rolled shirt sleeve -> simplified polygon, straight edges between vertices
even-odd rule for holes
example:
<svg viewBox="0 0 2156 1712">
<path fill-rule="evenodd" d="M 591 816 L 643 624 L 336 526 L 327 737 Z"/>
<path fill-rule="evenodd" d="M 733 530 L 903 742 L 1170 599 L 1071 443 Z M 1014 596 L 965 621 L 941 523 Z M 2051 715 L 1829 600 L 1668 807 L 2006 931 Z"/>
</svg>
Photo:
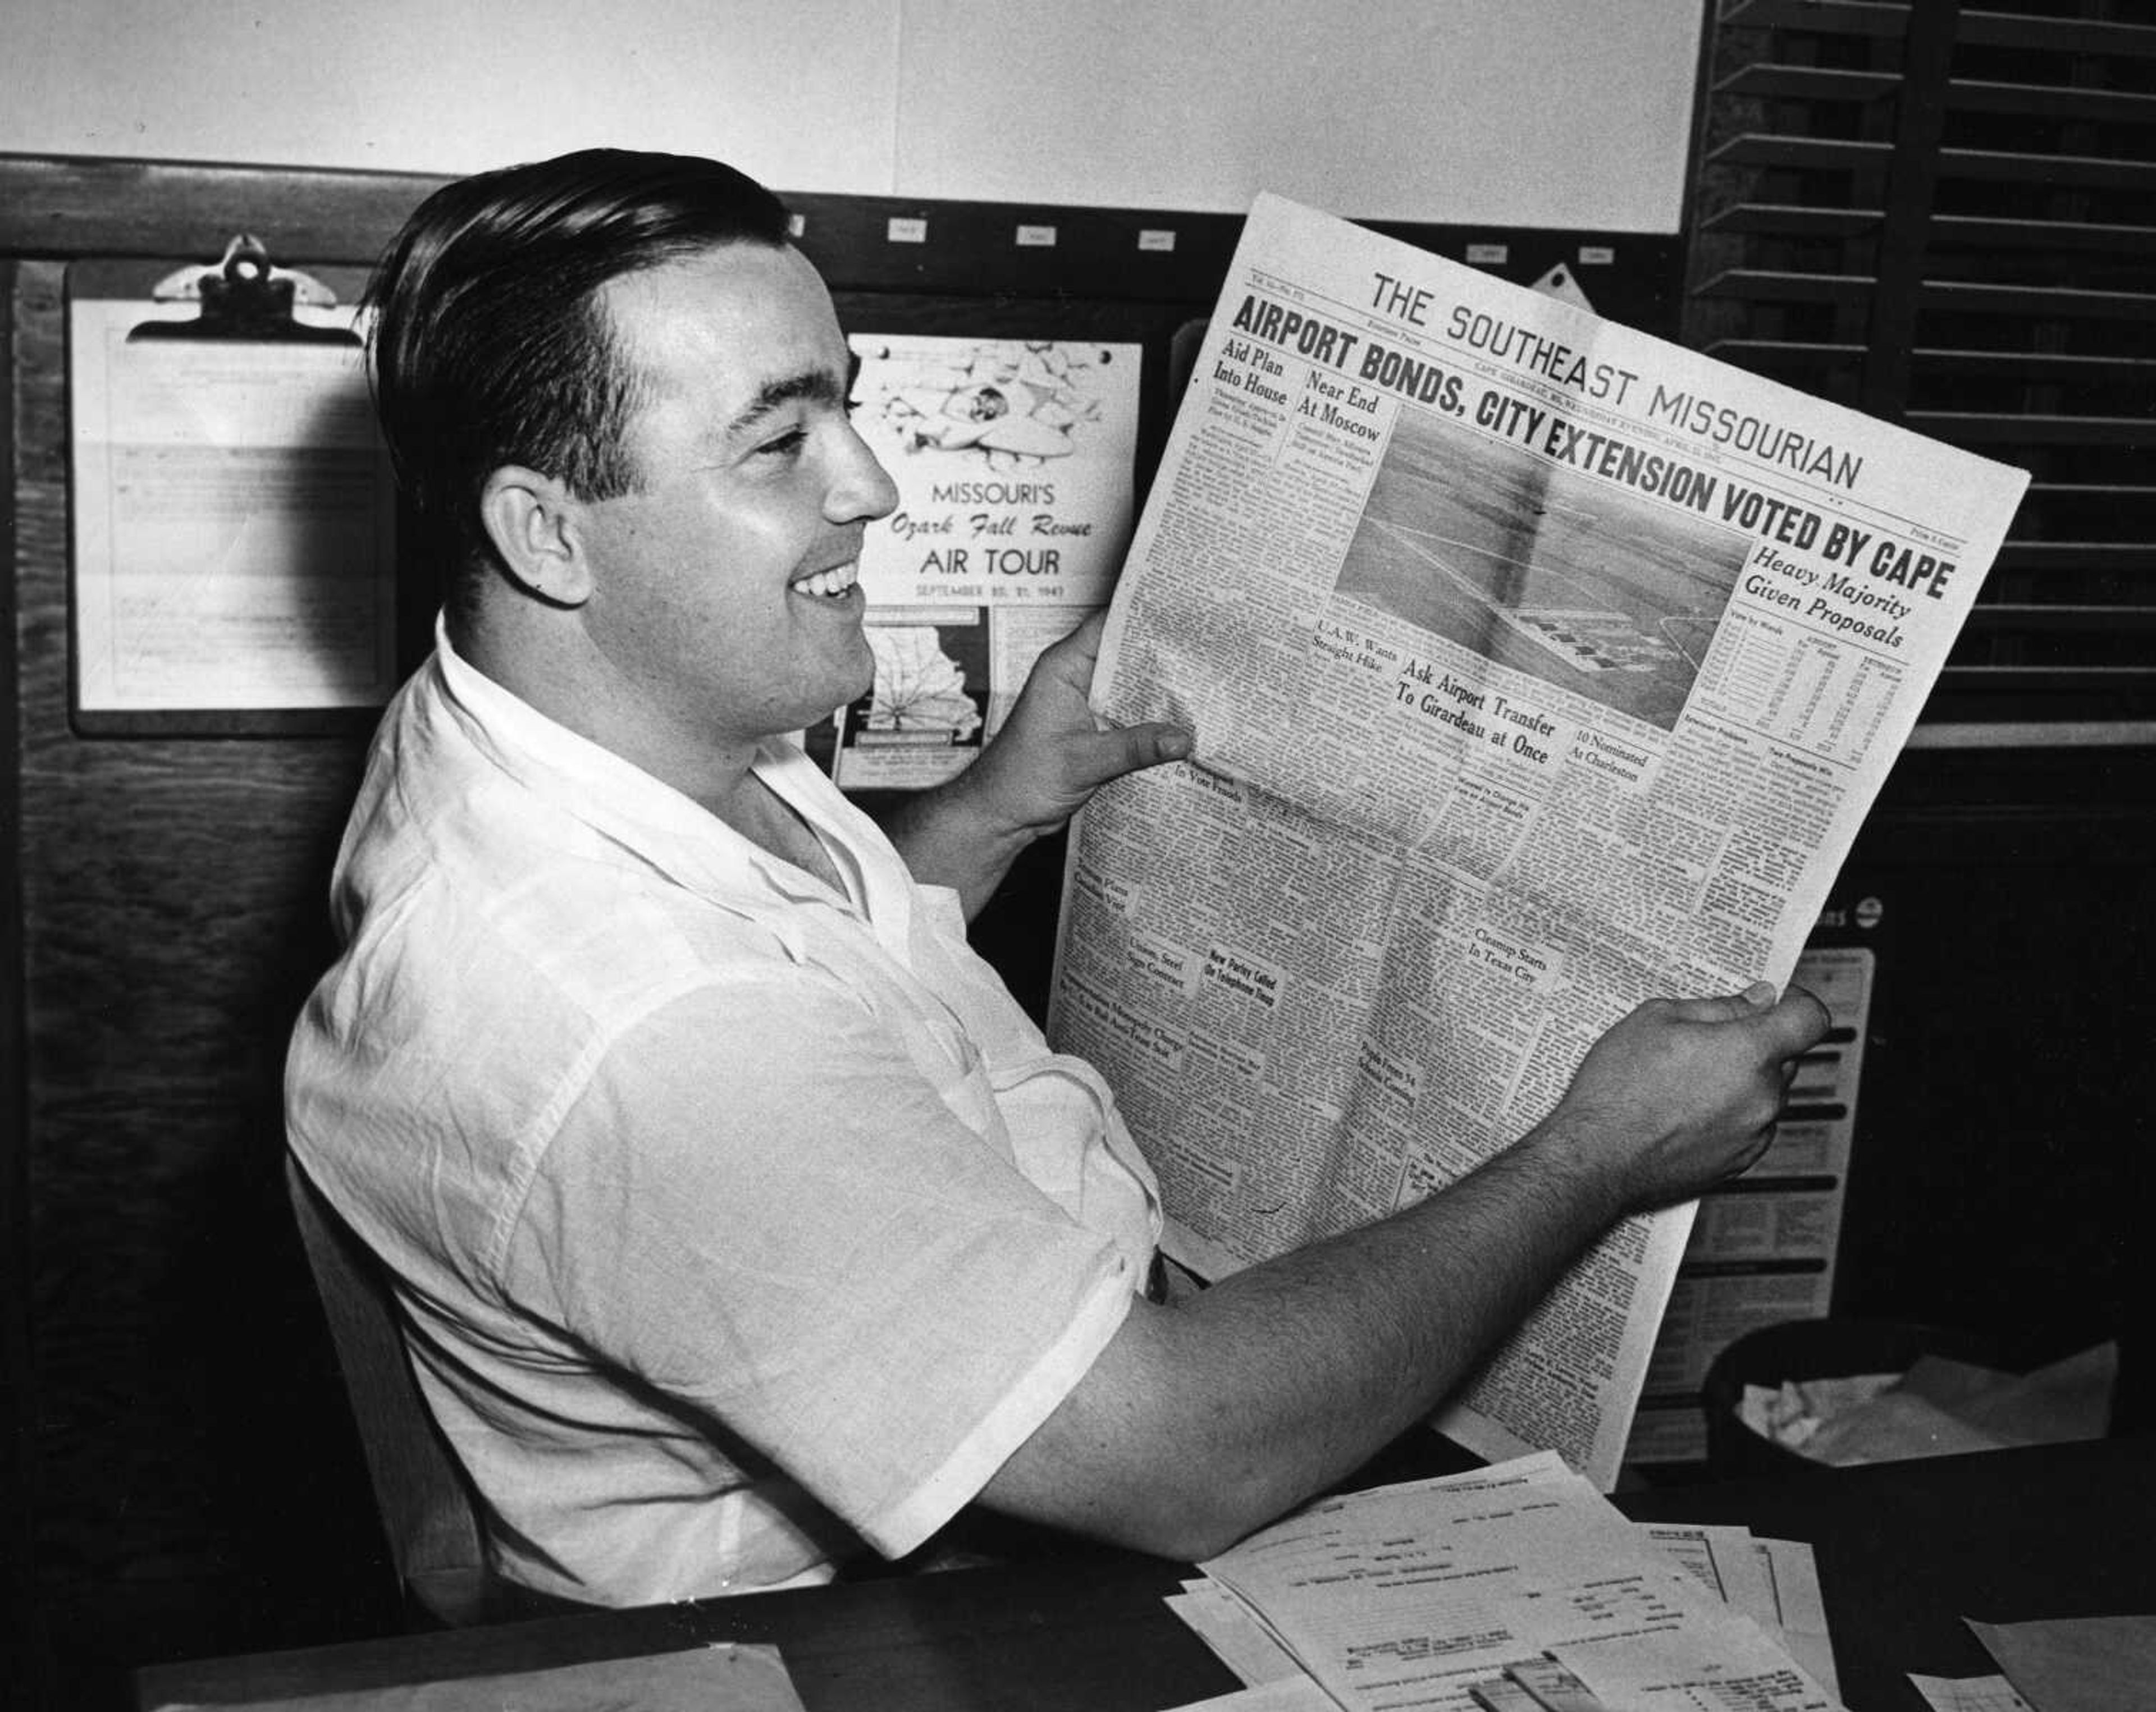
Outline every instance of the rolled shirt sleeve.
<svg viewBox="0 0 2156 1712">
<path fill-rule="evenodd" d="M 614 1039 L 546 1151 L 504 1256 L 512 1291 L 552 1302 L 568 1334 L 709 1422 L 719 1442 L 737 1439 L 889 1556 L 908 1551 L 948 1520 L 1058 1405 L 1116 1332 L 1143 1276 L 1132 1244 L 1080 1222 L 1018 1168 L 996 1094 L 966 1033 L 905 1013 L 888 1014 L 819 971 L 797 969 L 708 984 L 662 1005 Z M 1091 1091 L 1045 1064 L 1022 1100 L 1029 1123 L 1105 1124 Z M 1073 1159 L 1098 1150 L 1065 1140 Z"/>
</svg>

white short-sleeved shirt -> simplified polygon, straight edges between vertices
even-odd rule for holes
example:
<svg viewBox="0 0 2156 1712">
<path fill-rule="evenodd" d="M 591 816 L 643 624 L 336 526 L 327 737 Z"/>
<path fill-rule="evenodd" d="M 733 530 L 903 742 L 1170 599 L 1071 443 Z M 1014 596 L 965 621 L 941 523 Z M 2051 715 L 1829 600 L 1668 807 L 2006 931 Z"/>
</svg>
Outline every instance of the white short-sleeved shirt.
<svg viewBox="0 0 2156 1712">
<path fill-rule="evenodd" d="M 948 1520 L 1061 1401 L 1115 1332 L 1146 1275 L 1160 1222 L 1153 1181 L 1091 1066 L 1055 1053 L 967 942 L 955 894 L 916 885 L 885 838 L 790 745 L 767 743 L 756 770 L 818 833 L 850 895 L 759 849 L 670 787 L 557 725 L 457 658 L 445 642 L 388 710 L 339 857 L 332 900 L 346 951 L 314 993 L 295 1033 L 285 1080 L 289 1139 L 300 1161 L 395 1278 L 424 1391 L 490 1509 L 499 1567 L 527 1586 L 599 1603 L 651 1602 L 811 1579 L 866 1544 L 899 1556 Z"/>
</svg>

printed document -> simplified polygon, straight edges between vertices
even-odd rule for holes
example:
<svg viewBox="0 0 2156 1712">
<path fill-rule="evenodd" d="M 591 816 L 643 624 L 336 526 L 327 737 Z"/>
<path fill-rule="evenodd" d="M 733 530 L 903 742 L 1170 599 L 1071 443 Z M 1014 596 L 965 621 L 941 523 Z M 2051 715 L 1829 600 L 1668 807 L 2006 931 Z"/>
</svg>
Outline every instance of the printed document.
<svg viewBox="0 0 2156 1712">
<path fill-rule="evenodd" d="M 1322 1685 L 1342 1707 L 1463 1712 L 1506 1702 L 1505 1684 L 1568 1684 L 1599 1707 L 1696 1712 L 1703 1706 L 1745 1712 L 1830 1712 L 1838 1704 L 1753 1617 L 1719 1599 L 1646 1530 L 1628 1521 L 1583 1479 L 1561 1469 L 1381 1488 L 1319 1503 L 1260 1532 L 1201 1567 L 1270 1633 L 1283 1657 Z M 1198 1629 L 1209 1636 L 1232 1627 L 1215 1611 Z M 1243 1670 L 1273 1683 L 1286 1675 L 1274 1659 L 1260 1673 Z M 1727 1530 L 1717 1530 L 1725 1550 L 1740 1543 Z"/>
<path fill-rule="evenodd" d="M 1845 851 L 1922 705 L 2002 538 L 2026 478 L 1269 195 L 1247 222 L 1115 594 L 1095 695 L 1106 720 L 1186 721 L 1198 736 L 1194 761 L 1123 779 L 1090 804 L 1071 844 L 1050 1033 L 1101 1066 L 1163 1182 L 1174 1258 L 1212 1278 L 1389 1212 L 1467 1172 L 1549 1111 L 1591 1042 L 1643 998 L 1786 982 Z M 1440 1418 L 1448 1433 L 1486 1457 L 1552 1447 L 1606 1489 L 1614 1481 L 1692 1209 L 1628 1218 L 1589 1253 Z"/>
<path fill-rule="evenodd" d="M 394 479 L 373 422 L 362 366 L 358 310 L 302 305 L 294 317 L 314 330 L 350 335 L 313 342 L 141 336 L 146 329 L 184 330 L 195 311 L 187 305 L 77 297 L 69 306 L 69 345 L 76 689 L 85 712 L 359 707 L 382 705 L 396 687 Z"/>
</svg>

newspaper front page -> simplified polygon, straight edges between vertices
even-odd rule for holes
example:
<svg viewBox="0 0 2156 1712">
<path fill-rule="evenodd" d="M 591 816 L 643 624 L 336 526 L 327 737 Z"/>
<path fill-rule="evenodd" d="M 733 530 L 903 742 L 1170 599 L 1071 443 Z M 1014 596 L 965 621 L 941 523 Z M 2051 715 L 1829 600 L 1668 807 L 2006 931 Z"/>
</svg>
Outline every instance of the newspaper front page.
<svg viewBox="0 0 2156 1712">
<path fill-rule="evenodd" d="M 1117 587 L 1095 687 L 1109 720 L 1181 720 L 1198 734 L 1195 761 L 1122 780 L 1091 804 L 1071 843 L 1050 1030 L 1057 1044 L 1101 1064 L 1164 1184 L 1173 1257 L 1210 1278 L 1383 1215 L 1461 1176 L 1548 1114 L 1593 1039 L 1642 998 L 1785 982 L 1860 822 L 1912 725 L 2004 534 L 2025 476 L 1838 408 L 1270 195 L 1249 218 Z M 1551 1447 L 1605 1487 L 1612 1485 L 1692 1209 L 1628 1218 L 1582 1260 L 1438 1420 L 1456 1439 L 1492 1458 Z"/>
</svg>

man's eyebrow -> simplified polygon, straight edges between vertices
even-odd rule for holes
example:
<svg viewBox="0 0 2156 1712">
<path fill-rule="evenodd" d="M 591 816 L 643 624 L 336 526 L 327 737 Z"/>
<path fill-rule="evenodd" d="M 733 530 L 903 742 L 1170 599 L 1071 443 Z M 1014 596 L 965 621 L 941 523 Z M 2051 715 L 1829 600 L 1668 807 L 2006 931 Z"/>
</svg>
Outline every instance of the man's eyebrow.
<svg viewBox="0 0 2156 1712">
<path fill-rule="evenodd" d="M 788 403 L 798 401 L 844 407 L 850 387 L 829 369 L 812 369 L 772 380 L 761 386 L 749 405 L 726 424 L 724 432 L 730 438 L 752 432 L 763 420 Z"/>
</svg>

